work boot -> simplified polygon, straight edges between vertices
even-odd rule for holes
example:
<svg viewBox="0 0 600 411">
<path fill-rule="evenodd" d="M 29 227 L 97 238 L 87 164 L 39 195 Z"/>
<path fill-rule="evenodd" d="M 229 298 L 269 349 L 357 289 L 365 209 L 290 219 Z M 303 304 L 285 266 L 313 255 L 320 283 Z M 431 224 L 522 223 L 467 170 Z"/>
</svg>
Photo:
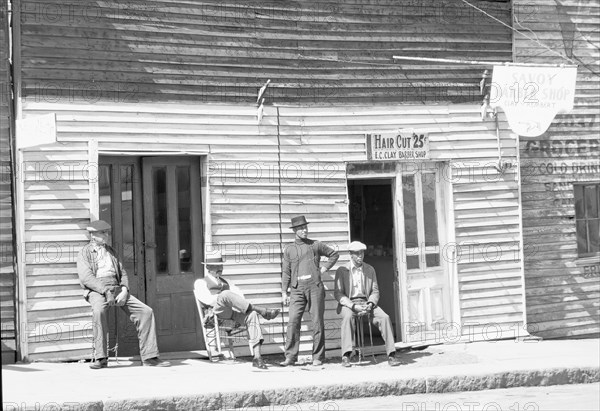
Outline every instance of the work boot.
<svg viewBox="0 0 600 411">
<path fill-rule="evenodd" d="M 142 365 L 144 366 L 165 367 L 169 367 L 171 366 L 170 362 L 161 360 L 157 357 L 153 357 L 142 361 Z"/>
<path fill-rule="evenodd" d="M 108 366 L 108 359 L 106 358 L 99 358 L 94 360 L 89 366 L 90 369 L 96 369 L 107 368 Z"/>
<path fill-rule="evenodd" d="M 283 367 L 291 366 L 295 365 L 295 360 L 294 360 L 290 358 L 287 358 L 282 362 L 278 364 Z"/>
<path fill-rule="evenodd" d="M 388 357 L 388 363 L 391 367 L 398 366 L 402 364 L 403 363 L 394 356 L 392 355 Z"/>
<path fill-rule="evenodd" d="M 265 370 L 268 369 L 263 359 L 261 358 L 254 358 L 252 364 L 252 366 L 257 368 Z"/>
<path fill-rule="evenodd" d="M 346 368 L 351 367 L 350 358 L 350 357 L 346 355 L 342 357 L 342 361 L 341 365 Z"/>
</svg>

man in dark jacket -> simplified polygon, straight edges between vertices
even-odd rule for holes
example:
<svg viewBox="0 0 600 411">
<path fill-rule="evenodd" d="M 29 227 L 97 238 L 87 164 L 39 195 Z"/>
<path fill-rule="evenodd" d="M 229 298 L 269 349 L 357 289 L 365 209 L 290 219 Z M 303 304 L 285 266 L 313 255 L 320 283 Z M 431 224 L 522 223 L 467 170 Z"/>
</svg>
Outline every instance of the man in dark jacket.
<svg viewBox="0 0 600 411">
<path fill-rule="evenodd" d="M 93 369 L 107 368 L 108 364 L 107 341 L 106 342 L 108 328 L 107 319 L 109 306 L 118 305 L 130 318 L 137 328 L 142 366 L 171 366 L 168 362 L 160 360 L 158 348 L 153 310 L 129 293 L 128 277 L 114 250 L 108 243 L 111 227 L 107 222 L 100 220 L 92 222 L 87 228 L 92 240 L 79 253 L 77 261 L 77 269 L 80 282 L 84 290 L 84 298 L 92 305 L 94 349 L 94 361 L 89 367 Z"/>
<path fill-rule="evenodd" d="M 378 306 L 379 298 L 379 289 L 375 271 L 372 266 L 363 262 L 366 245 L 354 240 L 348 247 L 351 259 L 347 266 L 341 266 L 336 270 L 334 296 L 338 302 L 337 313 L 342 315 L 341 330 L 342 366 L 350 368 L 350 357 L 352 350 L 352 339 L 353 329 L 352 318 L 358 315 L 368 314 L 369 321 L 378 327 L 384 340 L 388 357 L 389 366 L 397 366 L 402 363 L 395 357 L 395 345 L 391 321 L 388 315 Z"/>
<path fill-rule="evenodd" d="M 290 306 L 285 349 L 285 361 L 279 365 L 286 366 L 293 365 L 297 359 L 299 350 L 301 321 L 307 306 L 311 315 L 313 334 L 313 340 L 312 359 L 315 366 L 321 365 L 325 357 L 324 309 L 325 305 L 325 290 L 322 282 L 321 275 L 333 267 L 339 257 L 338 253 L 331 247 L 319 241 L 308 239 L 308 223 L 304 216 L 298 216 L 291 219 L 291 228 L 295 233 L 295 242 L 285 247 L 283 262 L 282 297 L 284 304 Z M 320 260 L 322 256 L 328 257 L 328 261 L 320 267 Z"/>
</svg>

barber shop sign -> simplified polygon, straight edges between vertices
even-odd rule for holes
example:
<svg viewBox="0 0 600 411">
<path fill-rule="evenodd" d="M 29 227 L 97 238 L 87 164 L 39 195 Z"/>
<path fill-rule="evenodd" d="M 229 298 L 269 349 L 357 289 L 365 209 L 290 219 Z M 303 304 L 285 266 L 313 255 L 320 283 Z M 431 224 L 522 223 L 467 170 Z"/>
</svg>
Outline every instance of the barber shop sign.
<svg viewBox="0 0 600 411">
<path fill-rule="evenodd" d="M 367 159 L 372 160 L 387 161 L 402 160 L 429 159 L 429 139 L 428 134 L 417 130 L 409 129 L 400 129 L 396 132 L 392 133 L 378 133 L 366 134 Z"/>
<path fill-rule="evenodd" d="M 533 137 L 542 135 L 548 128 L 557 113 L 570 111 L 573 107 L 577 71 L 577 67 L 536 67 L 512 66 L 494 66 L 490 94 L 490 107 L 502 107 L 506 115 L 509 125 L 513 132 L 522 136 Z"/>
</svg>

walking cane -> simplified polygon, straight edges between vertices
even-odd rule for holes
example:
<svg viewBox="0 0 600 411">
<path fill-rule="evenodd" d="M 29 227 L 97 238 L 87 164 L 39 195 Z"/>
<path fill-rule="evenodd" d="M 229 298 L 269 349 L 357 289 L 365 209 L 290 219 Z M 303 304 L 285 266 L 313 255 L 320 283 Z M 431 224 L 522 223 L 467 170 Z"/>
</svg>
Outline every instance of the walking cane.
<svg viewBox="0 0 600 411">
<path fill-rule="evenodd" d="M 372 315 L 372 311 L 367 317 L 368 321 L 369 331 L 370 336 L 371 354 L 374 362 L 377 364 L 377 361 L 374 354 L 373 344 L 372 331 L 371 321 Z"/>
</svg>

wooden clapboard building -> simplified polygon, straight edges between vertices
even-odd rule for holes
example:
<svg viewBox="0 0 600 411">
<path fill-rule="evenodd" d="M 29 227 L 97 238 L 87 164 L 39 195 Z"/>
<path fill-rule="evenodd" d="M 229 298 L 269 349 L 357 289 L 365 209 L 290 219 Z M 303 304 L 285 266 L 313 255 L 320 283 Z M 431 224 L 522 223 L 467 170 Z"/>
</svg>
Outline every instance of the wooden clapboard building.
<svg viewBox="0 0 600 411">
<path fill-rule="evenodd" d="M 16 279 L 15 262 L 15 248 L 13 224 L 13 203 L 12 182 L 13 176 L 12 149 L 10 137 L 13 126 L 11 84 L 11 79 L 9 59 L 9 22 L 8 3 L 3 1 L 0 5 L 0 248 L 0 338 L 2 358 L 2 363 L 11 363 L 15 361 L 16 350 L 15 283 Z"/>
<path fill-rule="evenodd" d="M 191 291 L 193 281 L 202 275 L 202 255 L 218 247 L 228 259 L 225 275 L 237 282 L 252 302 L 281 308 L 281 249 L 293 239 L 289 218 L 303 213 L 311 223 L 310 236 L 337 246 L 342 253 L 338 264 L 348 263 L 347 243 L 358 238 L 369 245 L 366 259 L 378 269 L 383 307 L 393 319 L 397 342 L 406 344 L 508 338 L 521 334 L 525 315 L 517 140 L 501 115 L 498 122 L 480 119 L 482 67 L 392 60 L 393 55 L 504 61 L 512 60 L 511 30 L 460 1 L 338 1 L 325 3 L 201 1 L 195 2 L 132 1 L 128 3 L 21 1 L 15 35 L 18 122 L 24 126 L 16 141 L 42 141 L 55 130 L 56 141 L 19 149 L 24 178 L 17 185 L 17 238 L 23 246 L 19 262 L 20 314 L 27 323 L 19 337 L 19 354 L 29 360 L 89 358 L 90 354 L 90 307 L 82 298 L 75 267 L 75 255 L 88 239 L 84 228 L 91 219 L 104 218 L 114 224 L 113 242 L 130 272 L 133 292 L 155 309 L 161 352 L 201 350 L 203 344 Z M 396 135 L 401 128 L 428 137 L 426 158 L 377 160 L 378 149 L 367 141 Z M 325 275 L 327 345 L 330 355 L 339 355 L 339 318 L 335 313 L 332 270 Z M 281 353 L 287 314 L 267 324 L 266 353 Z M 505 1 L 473 1 L 478 7 L 509 25 L 512 7 Z M 125 353 L 136 353 L 136 339 L 130 324 L 123 324 L 122 341 Z M 303 323 L 301 351 L 309 355 L 311 335 L 309 323 Z M 257 104 L 258 89 L 269 81 L 262 107 Z"/>
<path fill-rule="evenodd" d="M 600 1 L 533 1 L 515 0 L 514 5 L 514 25 L 553 50 L 548 50 L 539 44 L 520 35 L 514 37 L 515 61 L 530 63 L 571 63 L 579 65 L 573 112 L 556 116 L 546 133 L 538 137 L 521 137 L 520 142 L 525 263 L 525 275 L 527 295 L 527 317 L 531 333 L 546 338 L 598 337 L 600 330 L 600 252 L 599 248 L 600 164 L 600 88 L 598 60 L 600 40 L 598 29 L 600 21 Z"/>
</svg>

